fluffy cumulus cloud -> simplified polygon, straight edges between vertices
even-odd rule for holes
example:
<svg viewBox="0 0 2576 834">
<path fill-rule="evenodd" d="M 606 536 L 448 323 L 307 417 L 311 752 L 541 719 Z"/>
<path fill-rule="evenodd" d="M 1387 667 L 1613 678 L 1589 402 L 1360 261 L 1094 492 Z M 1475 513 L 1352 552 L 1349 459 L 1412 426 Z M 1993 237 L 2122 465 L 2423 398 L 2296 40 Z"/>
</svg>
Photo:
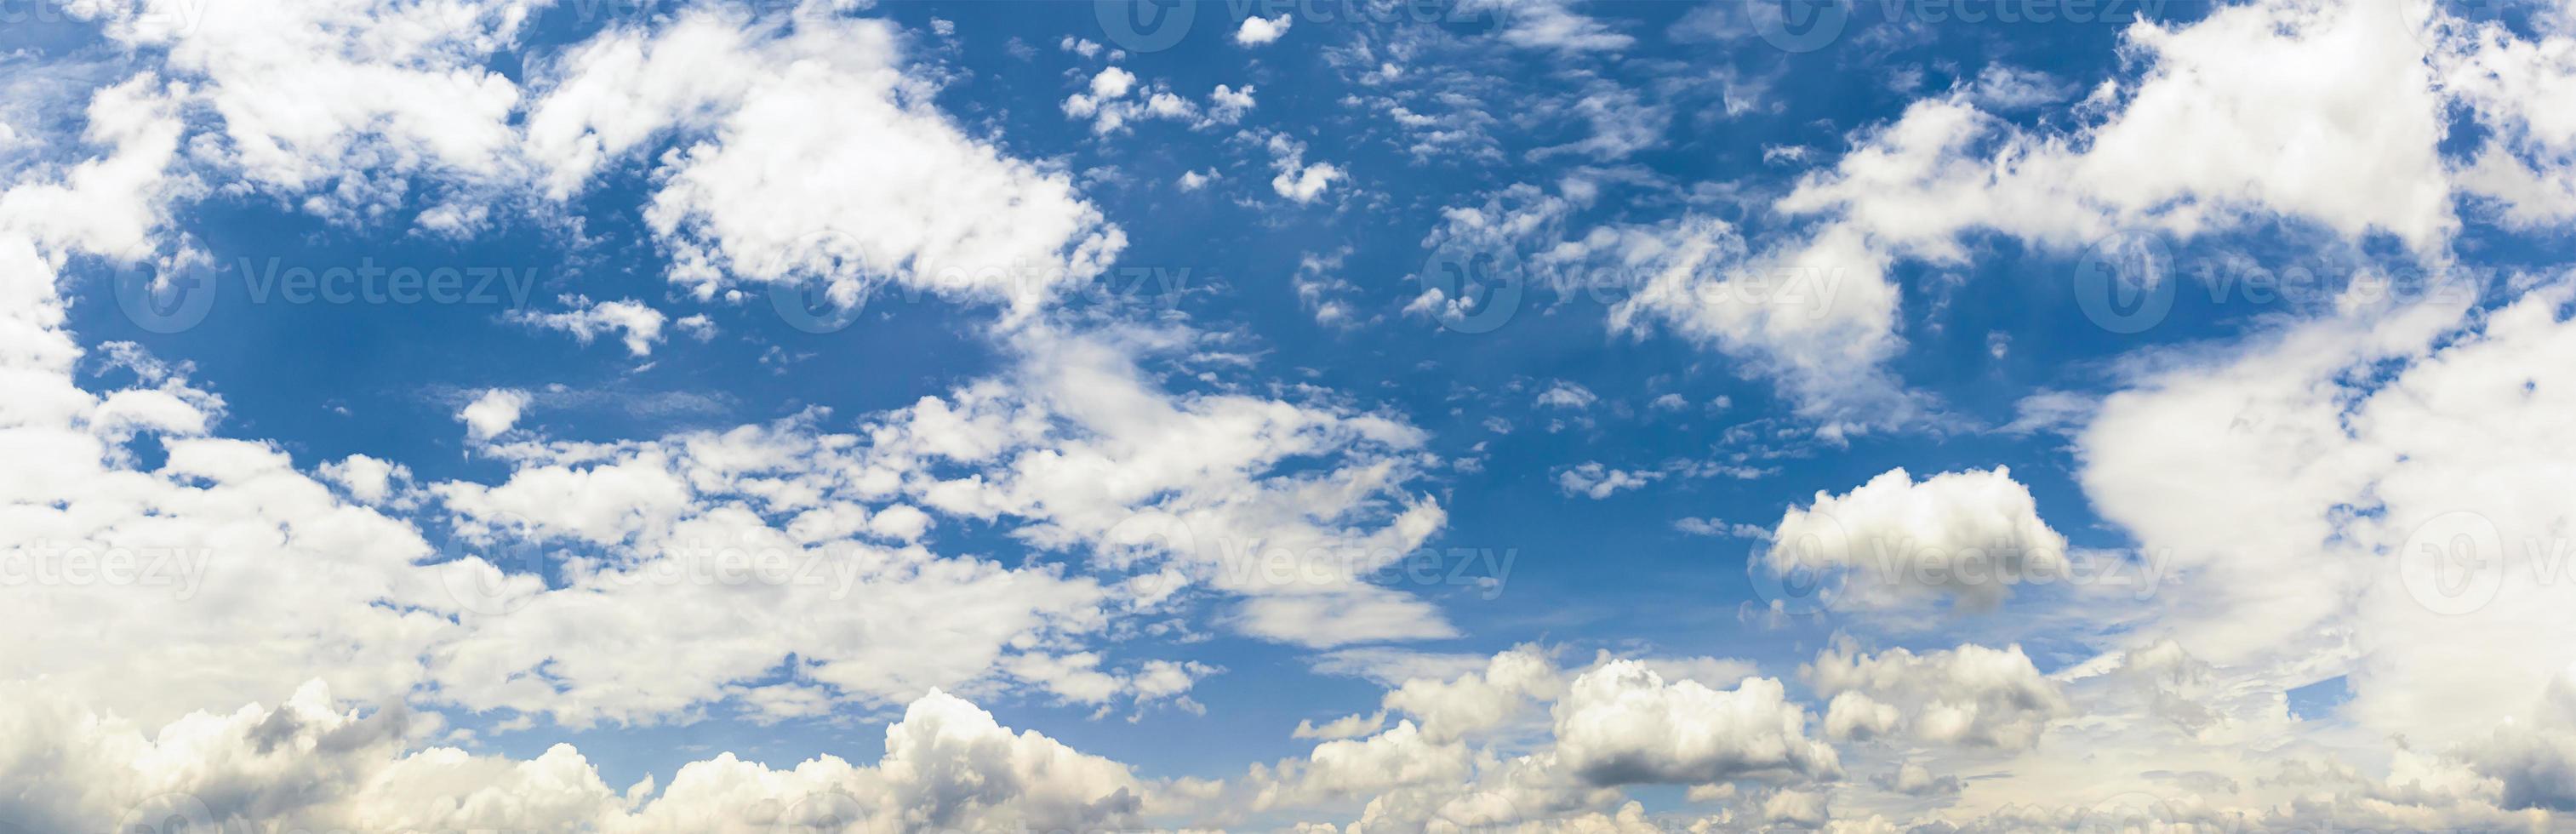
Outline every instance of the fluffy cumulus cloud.
<svg viewBox="0 0 2576 834">
<path fill-rule="evenodd" d="M 1286 13 L 1273 17 L 1247 16 L 1236 30 L 1233 39 L 1237 44 L 1249 47 L 1263 45 L 1276 41 L 1286 33 L 1294 22 L 1294 18 Z"/>
<path fill-rule="evenodd" d="M 2067 540 L 2040 520 L 2028 489 L 2012 479 L 2007 469 L 1941 473 L 1918 482 L 1903 469 L 1891 470 L 1840 496 L 1818 493 L 1810 505 L 1790 509 L 1770 532 L 1770 545 L 1757 569 L 1784 575 L 1800 571 L 1832 575 L 1833 603 L 1860 609 L 1899 608 L 1937 598 L 1969 612 L 1994 609 L 2028 579 L 2065 576 Z"/>
<path fill-rule="evenodd" d="M 513 389 L 490 389 L 480 394 L 457 413 L 457 419 L 466 425 L 470 437 L 477 440 L 487 440 L 508 431 L 517 424 L 531 399 L 527 392 Z"/>
<path fill-rule="evenodd" d="M 1086 829 L 1133 825 L 1156 789 L 1116 762 L 1080 753 L 1036 732 L 1015 733 L 972 704 L 935 691 L 914 702 L 886 730 L 883 758 L 859 766 L 827 754 L 781 770 L 723 755 L 684 766 L 664 785 L 609 786 L 582 753 L 562 744 L 526 761 L 497 758 L 419 742 L 435 724 L 396 709 L 364 712 L 333 701 L 330 689 L 315 681 L 273 708 L 251 703 L 228 713 L 195 712 L 160 727 L 142 726 L 43 694 L 22 698 L 0 723 L 11 727 L 10 779 L 24 788 L 0 808 L 15 823 L 43 830 L 276 828 L 282 830 L 585 830 L 635 832 L 799 830 Z"/>
<path fill-rule="evenodd" d="M 1358 804 L 1362 830 L 1693 830 L 1759 811 L 1753 795 L 1838 779 L 1841 765 L 1834 749 L 1810 736 L 1811 715 L 1788 696 L 1780 681 L 1750 674 L 1750 667 L 1729 661 L 1600 655 L 1582 668 L 1562 668 L 1553 649 L 1528 644 L 1493 656 L 1459 675 L 1400 677 L 1382 699 L 1382 712 L 1333 722 L 1374 729 L 1317 744 L 1308 755 L 1259 767 L 1215 791 L 1214 797 L 1247 796 L 1249 808 L 1291 818 Z M 1621 785 L 1692 785 L 1691 794 L 1730 805 L 1682 815 L 1650 814 L 1625 798 Z"/>
<path fill-rule="evenodd" d="M 1841 161 L 1807 175 L 1774 208 L 1812 224 L 1750 247 L 1725 223 L 1678 227 L 1628 247 L 1656 269 L 1641 291 L 1613 309 L 1613 326 L 1631 329 L 1655 325 L 1772 366 L 1784 386 L 1818 409 L 1846 414 L 1886 408 L 1892 382 L 1873 372 L 1904 345 L 1889 269 L 1902 260 L 1953 269 L 1969 262 L 1971 235 L 1994 232 L 2062 253 L 2117 233 L 2155 232 L 2185 239 L 2251 222 L 2286 220 L 2356 239 L 2383 235 L 2428 256 L 2438 251 L 2461 224 L 2451 205 L 2460 193 L 2499 197 L 2509 215 L 2528 220 L 2563 215 L 2564 132 L 2522 115 L 2567 72 L 2548 44 L 2423 11 L 2420 4 L 2277 0 L 2221 6 L 2203 18 L 2177 23 L 2135 22 L 2121 36 L 2144 71 L 2104 81 L 2074 111 L 2084 118 L 2066 129 L 2030 128 L 1987 110 L 1995 97 L 1980 84 L 1917 101 L 1891 122 L 1861 128 Z M 2475 166 L 2459 171 L 2443 159 L 2444 113 L 2459 105 L 2498 127 Z M 1822 285 L 1829 276 L 1836 290 L 1824 295 L 1778 291 L 1778 279 Z"/>
<path fill-rule="evenodd" d="M 1970 644 L 1922 655 L 1898 648 L 1872 656 L 1842 644 L 1828 649 L 1802 670 L 1820 695 L 1833 698 L 1827 724 L 1836 736 L 1876 736 L 1902 729 L 1923 742 L 2016 748 L 2034 745 L 2050 720 L 2073 713 L 2058 684 L 2043 677 L 2018 645 L 1999 650 Z"/>
<path fill-rule="evenodd" d="M 526 117 L 527 146 L 545 186 L 557 195 L 575 193 L 615 162 L 678 139 L 678 152 L 657 159 L 659 186 L 646 213 L 650 226 L 676 253 L 669 277 L 704 297 L 735 286 L 811 282 L 846 307 L 886 284 L 1033 309 L 1064 288 L 1098 275 L 1125 244 L 1125 234 L 1075 192 L 1069 176 L 1009 157 L 967 134 L 929 103 L 938 88 L 901 71 L 903 38 L 882 20 L 846 18 L 807 6 L 787 21 L 692 9 L 653 29 L 631 28 L 602 34 L 551 63 Z M 1097 94 L 1125 93 L 1127 84 L 1105 74 L 1092 85 Z"/>
<path fill-rule="evenodd" d="M 187 0 L 69 4 L 72 14 L 96 17 L 109 37 L 131 48 L 164 53 L 164 72 L 189 84 L 172 92 L 213 115 L 216 130 L 195 151 L 237 177 L 327 217 L 356 221 L 399 209 L 415 180 L 441 194 L 422 222 L 437 231 L 463 232 L 490 191 L 519 177 L 513 116 L 522 103 L 523 91 L 486 62 L 513 43 L 527 23 L 533 6 L 520 0 L 414 5 L 362 2 L 301 2 L 281 5 L 254 16 Z"/>
<path fill-rule="evenodd" d="M 1615 661 L 1577 678 L 1557 710 L 1555 731 L 1561 763 L 1592 783 L 1607 785 L 1643 783 L 1702 785 L 1752 778 L 1792 780 L 1839 776 L 1840 762 L 1832 747 L 1806 737 L 1807 711 L 1785 699 L 1785 690 L 1777 680 L 1750 677 L 1729 690 L 1718 690 L 1692 680 L 1668 682 L 1651 668 L 1629 661 Z"/>
</svg>

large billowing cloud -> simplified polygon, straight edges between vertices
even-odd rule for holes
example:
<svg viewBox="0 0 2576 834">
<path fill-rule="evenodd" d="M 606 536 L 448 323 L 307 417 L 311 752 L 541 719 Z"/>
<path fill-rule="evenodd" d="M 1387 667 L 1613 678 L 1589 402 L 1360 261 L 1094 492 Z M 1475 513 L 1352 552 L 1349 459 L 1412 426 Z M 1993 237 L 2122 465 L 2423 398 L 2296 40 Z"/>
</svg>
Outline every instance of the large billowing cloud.
<svg viewBox="0 0 2576 834">
<path fill-rule="evenodd" d="M 818 282 L 842 305 L 858 303 L 881 284 L 1004 303 L 1019 313 L 1034 312 L 1062 288 L 1097 276 L 1125 245 L 1124 234 L 1077 194 L 1067 173 L 1040 169 L 969 136 L 928 103 L 937 88 L 903 72 L 901 36 L 890 24 L 806 7 L 784 20 L 691 10 L 656 29 L 613 30 L 574 49 L 559 61 L 528 117 L 528 148 L 548 189 L 559 195 L 576 191 L 610 163 L 676 138 L 679 150 L 657 161 L 659 187 L 646 216 L 677 255 L 670 277 L 705 297 L 734 284 Z"/>
<path fill-rule="evenodd" d="M 650 778 L 622 789 L 605 784 L 588 759 L 567 744 L 525 761 L 477 755 L 451 746 L 416 746 L 437 723 L 399 710 L 359 712 L 334 701 L 327 687 L 316 681 L 273 708 L 252 704 L 224 714 L 196 712 L 159 727 L 142 726 L 22 685 L 0 721 L 11 733 L 0 753 L 0 772 L 23 789 L 0 801 L 0 817 L 32 830 L 233 830 L 505 830 L 667 832 L 811 830 L 1090 829 L 1135 825 L 1154 788 L 1120 764 L 1074 750 L 1035 732 L 1015 733 L 973 705 L 936 690 L 915 701 L 886 730 L 883 758 L 860 766 L 828 754 L 782 770 L 724 755 L 686 765 L 660 787 Z"/>
<path fill-rule="evenodd" d="M 1982 109 L 1969 88 L 1917 101 L 1895 121 L 1858 130 L 1841 161 L 1809 175 L 1773 207 L 1786 216 L 1814 218 L 1805 230 L 1750 248 L 1726 224 L 1687 225 L 1636 251 L 1656 254 L 1654 278 L 1612 311 L 1620 330 L 1659 325 L 1735 355 L 1763 361 L 1789 391 L 1825 413 L 1851 415 L 1889 408 L 1892 381 L 1875 371 L 1904 346 L 1890 268 L 1902 258 L 1947 268 L 1967 265 L 1969 234 L 1999 233 L 2059 252 L 2129 229 L 2186 237 L 2277 217 L 2312 224 L 2350 238 L 2384 234 L 2431 258 L 2460 225 L 2450 205 L 2456 191 L 2544 191 L 2549 181 L 2501 171 L 2501 160 L 2480 175 L 2458 176 L 2440 157 L 2444 109 L 2464 94 L 2434 84 L 2420 33 L 2410 33 L 2401 4 L 2280 0 L 2225 6 L 2189 23 L 2135 22 L 2123 35 L 2144 72 L 2097 86 L 2078 112 L 2086 117 L 2071 131 L 2024 127 Z M 2540 92 L 2554 60 L 2528 54 L 2497 83 L 2464 84 L 2465 95 L 2525 99 Z M 2551 128 L 2516 132 L 2547 149 Z M 1831 285 L 1830 295 L 1782 288 Z M 2500 47 L 2480 56 L 2505 61 Z"/>
</svg>

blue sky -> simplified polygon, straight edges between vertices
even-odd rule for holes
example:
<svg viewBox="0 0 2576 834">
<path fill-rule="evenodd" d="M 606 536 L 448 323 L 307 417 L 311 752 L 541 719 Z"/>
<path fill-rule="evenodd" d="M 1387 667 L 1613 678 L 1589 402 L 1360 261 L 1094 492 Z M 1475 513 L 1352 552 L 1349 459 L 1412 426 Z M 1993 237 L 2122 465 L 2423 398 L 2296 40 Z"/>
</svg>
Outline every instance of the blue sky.
<svg viewBox="0 0 2576 834">
<path fill-rule="evenodd" d="M 2575 135 L 2560 117 L 2576 14 L 2541 3 L 2353 5 L 2315 1 L 1709 3 L 1551 0 L 651 4 L 298 2 L 264 10 L 175 2 L 32 7 L 0 37 L 0 255 L 12 264 L 0 438 L 28 470 L 2 479 L 19 626 L 56 636 L 8 656 L 24 755 L 68 762 L 0 815 L 32 831 L 173 819 L 364 830 L 1242 829 L 2067 830 L 2139 813 L 2167 825 L 2533 828 L 2576 808 L 2576 654 L 2530 638 L 2564 629 L 2562 443 Z M 61 571 L 111 551 L 185 575 L 185 584 Z"/>
</svg>

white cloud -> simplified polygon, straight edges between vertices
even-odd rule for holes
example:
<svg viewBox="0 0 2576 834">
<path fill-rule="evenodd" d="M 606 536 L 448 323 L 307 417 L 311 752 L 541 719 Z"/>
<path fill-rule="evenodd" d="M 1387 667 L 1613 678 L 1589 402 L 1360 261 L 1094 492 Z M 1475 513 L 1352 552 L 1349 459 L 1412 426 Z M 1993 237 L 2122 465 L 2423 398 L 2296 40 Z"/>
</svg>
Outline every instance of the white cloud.
<svg viewBox="0 0 2576 834">
<path fill-rule="evenodd" d="M 1234 42 L 1243 47 L 1263 45 L 1276 41 L 1288 31 L 1294 21 L 1290 15 L 1284 13 L 1272 18 L 1264 18 L 1257 16 L 1247 16 L 1233 35 Z"/>
<path fill-rule="evenodd" d="M 457 419 L 466 424 L 471 438 L 477 440 L 487 440 L 510 430 L 517 422 L 531 399 L 526 392 L 513 389 L 488 389 L 457 413 Z"/>
<path fill-rule="evenodd" d="M 1555 479 L 1559 487 L 1566 495 L 1579 495 L 1596 500 L 1605 499 L 1620 491 L 1639 489 L 1662 477 L 1664 473 L 1651 470 L 1633 471 L 1610 468 L 1598 462 L 1589 462 L 1559 470 Z"/>
<path fill-rule="evenodd" d="M 1089 85 L 1091 95 L 1096 99 L 1112 99 L 1122 97 L 1132 90 L 1137 80 L 1133 74 L 1121 68 L 1113 66 L 1105 68 L 1093 77 Z"/>
<path fill-rule="evenodd" d="M 1831 171 L 1808 176 L 1772 209 L 1819 219 L 1807 230 L 1747 249 L 1728 224 L 1688 221 L 1648 246 L 1631 244 L 1630 262 L 1651 267 L 1647 286 L 1612 309 L 1613 326 L 1626 331 L 1657 323 L 1736 356 L 1757 359 L 1812 411 L 1835 416 L 1896 414 L 1899 424 L 1921 415 L 1881 370 L 1901 347 L 1897 293 L 1885 273 L 1900 258 L 1954 267 L 1969 257 L 1962 235 L 1993 230 L 2060 252 L 2123 229 L 2156 229 L 2182 237 L 2276 216 L 2313 223 L 2348 237 L 2393 234 L 2419 253 L 2433 253 L 2458 226 L 2449 208 L 2452 190 L 2438 152 L 2443 104 L 2396 4 L 2281 0 L 2227 6 L 2193 22 L 2164 26 L 2142 21 L 2123 32 L 2145 69 L 2133 82 L 2106 82 L 2079 112 L 2105 114 L 2068 132 L 2025 129 L 1978 109 L 1970 90 L 1914 102 L 1897 121 L 1856 133 L 1854 148 Z M 1749 292 L 1754 276 L 1833 285 L 1831 293 Z"/>
<path fill-rule="evenodd" d="M 1939 596 L 1964 611 L 1989 611 L 2000 605 L 2026 577 L 2063 578 L 2067 575 L 2067 540 L 2039 519 L 2031 494 L 2004 468 L 1938 474 L 1917 483 L 1904 469 L 1891 470 L 1839 497 L 1819 492 L 1809 506 L 1789 509 L 1771 532 L 1772 545 L 1762 557 L 1762 568 L 1781 576 L 1797 570 L 1841 573 L 1832 602 L 1862 610 L 1903 608 Z"/>
<path fill-rule="evenodd" d="M 667 317 L 661 312 L 634 300 L 594 302 L 584 296 L 568 296 L 560 300 L 572 309 L 563 312 L 541 313 L 525 310 L 512 310 L 507 315 L 510 321 L 531 327 L 569 332 L 581 343 L 587 345 L 600 335 L 616 332 L 630 354 L 637 357 L 649 356 L 653 345 L 663 340 L 662 331 Z"/>
<path fill-rule="evenodd" d="M 1555 380 L 1536 399 L 1535 404 L 1541 407 L 1574 410 L 1586 410 L 1598 401 L 1598 396 L 1580 384 L 1565 380 Z"/>
<path fill-rule="evenodd" d="M 2001 650 L 1970 644 L 1919 655 L 1899 647 L 1872 656 L 1845 642 L 1827 648 L 1801 670 L 1820 695 L 1833 698 L 1827 717 L 1829 737 L 1870 738 L 1896 731 L 1900 725 L 1919 742 L 2024 749 L 2036 744 L 2050 721 L 2074 713 L 2058 684 L 2042 676 L 2017 644 Z"/>
<path fill-rule="evenodd" d="M 170 549 L 182 570 L 165 595 L 118 588 L 3 589 L 23 641 L 0 658 L 24 677 L 0 714 L 18 791 L 0 817 L 39 830 L 101 828 L 153 790 L 194 791 L 217 812 L 306 827 L 686 830 L 765 825 L 833 790 L 879 827 L 1134 827 L 1164 801 L 1217 821 L 1239 808 L 1357 815 L 1371 831 L 1482 825 L 1630 828 L 1664 823 L 1605 783 L 1686 783 L 1733 815 L 1700 824 L 1890 827 L 1877 790 L 1956 804 L 1923 812 L 1967 829 L 2070 824 L 2067 797 L 2167 780 L 2238 804 L 2174 802 L 2173 817 L 2208 824 L 2536 827 L 2571 803 L 2569 650 L 2530 635 L 2564 632 L 2575 602 L 2547 572 L 2562 528 L 2568 340 L 2564 278 L 2516 278 L 2485 310 L 2460 297 L 2391 308 L 2359 296 L 2243 341 L 2133 359 L 2122 392 L 2076 409 L 2050 400 L 2047 425 L 2074 427 L 2079 482 L 2106 525 L 2180 562 L 2171 596 L 2121 611 L 2038 610 L 2023 628 L 2085 647 L 2138 641 L 2043 676 L 2019 646 L 1869 653 L 1838 643 L 1806 669 L 1822 718 L 1738 663 L 1609 659 L 1575 672 L 1519 650 L 1450 675 L 1397 680 L 1376 714 L 1306 728 L 1314 753 L 1222 783 L 1142 783 L 1124 766 L 1005 728 L 947 691 L 1038 693 L 1082 704 L 1187 704 L 1210 666 L 1097 651 L 1140 617 L 1214 598 L 1243 633 L 1318 647 L 1456 634 L 1432 603 L 1364 580 L 1372 560 L 1419 546 L 1445 523 L 1418 428 L 1339 400 L 1165 382 L 1198 341 L 1173 331 L 1004 329 L 1004 370 L 834 433 L 820 416 L 644 440 L 550 441 L 517 427 L 525 392 L 489 391 L 459 414 L 479 456 L 509 466 L 500 482 L 414 485 L 400 463 L 348 454 L 301 473 L 281 444 L 217 438 L 224 401 L 165 370 L 124 391 L 83 390 L 55 270 L 73 256 L 166 263 L 193 254 L 161 229 L 202 161 L 334 221 L 369 218 L 406 179 L 435 173 L 424 227 L 467 232 L 490 219 L 471 193 L 513 176 L 540 176 L 569 198 L 619 158 L 658 170 L 657 234 L 694 259 L 674 277 L 699 288 L 800 277 L 927 286 L 917 256 L 1027 257 L 1073 273 L 1108 262 L 1115 234 L 1057 171 L 1009 159 L 939 115 L 879 24 L 825 17 L 759 23 L 702 15 L 611 35 L 531 71 L 543 90 L 523 159 L 504 149 L 521 96 L 483 62 L 523 21 L 518 5 L 407 8 L 380 39 L 347 36 L 370 7 L 315 7 L 199 36 L 120 13 L 114 36 L 169 54 L 168 73 L 102 87 L 83 128 L 103 153 L 0 195 L 0 448 L 15 462 L 0 547 L 19 557 L 62 545 Z M 2064 135 L 1993 119 L 2001 85 L 1918 105 L 1780 205 L 1818 224 L 1755 248 L 1713 219 L 1610 228 L 1573 254 L 1651 267 L 1670 293 L 1623 313 L 1753 357 L 1836 420 L 1901 345 L 1884 269 L 1901 259 L 1960 263 L 1962 234 L 1991 229 L 2054 247 L 2120 224 L 2191 234 L 2273 214 L 2437 251 L 2455 226 L 2450 197 L 2483 194 L 2521 225 L 2566 217 L 2559 38 L 2528 45 L 2495 28 L 2440 40 L 2438 94 L 2371 8 L 2288 2 L 2225 7 L 2191 23 L 2129 30 L 2142 81 L 2110 85 Z M 908 707 L 874 766 L 824 758 L 783 770 L 720 756 L 643 787 L 612 789 L 568 746 L 522 761 L 429 745 L 442 726 L 409 708 L 463 706 L 586 723 L 811 718 L 848 703 Z M 1901 469 L 1783 517 L 1780 538 L 1856 517 L 1859 535 L 2033 553 L 2066 546 L 2007 471 L 1911 478 Z M 734 188 L 752 161 L 820 158 L 833 175 L 880 173 L 805 128 L 915 152 L 925 174 L 850 198 L 787 181 Z M 822 564 L 836 591 L 651 582 L 708 541 Z M 2464 613 L 2405 579 L 2428 534 L 2479 536 L 2494 528 L 2495 596 Z M 818 204 L 846 220 L 925 194 L 960 194 L 877 238 L 807 247 L 776 234 Z M 1706 297 L 1779 266 L 1853 271 L 1853 295 L 1709 307 Z M 1501 29 L 1505 41 L 1576 52 L 1625 42 L 1613 28 L 1550 2 Z M 931 533 L 990 524 L 1044 556 L 1017 564 L 941 553 Z M 473 554 L 443 552 L 393 511 L 435 495 Z M 2456 167 L 2426 149 L 2460 104 L 2491 131 Z M 1303 202 L 1342 176 L 1296 147 L 1273 187 Z M 2002 588 L 1947 580 L 1889 586 L 1970 609 L 2002 603 Z M 2349 703 L 2291 715 L 2287 689 L 2339 680 Z M 639 356 L 659 337 L 600 316 L 561 325 L 579 337 L 617 332 Z M 1174 119 L 1190 102 L 1129 80 L 1117 97 Z M 1320 581 L 1268 580 L 1258 541 Z M 1846 755 L 1886 780 L 1824 788 Z M 548 549 L 545 578 L 509 558 L 522 543 Z M 147 435 L 167 454 L 148 470 L 128 442 Z M 455 577 L 489 582 L 490 599 L 458 598 Z M 1035 307 L 1013 287 L 958 290 Z M 272 73 L 348 76 L 265 88 Z M 1685 531 L 1744 533 L 1700 518 Z"/>
<path fill-rule="evenodd" d="M 1208 117 L 1214 123 L 1233 124 L 1257 105 L 1254 96 L 1255 88 L 1247 84 L 1238 88 L 1219 83 L 1210 93 Z"/>
<path fill-rule="evenodd" d="M 1332 183 L 1346 177 L 1343 169 L 1326 162 L 1304 163 L 1305 144 L 1288 139 L 1284 134 L 1273 134 L 1267 142 L 1267 147 L 1273 156 L 1273 166 L 1278 172 L 1271 182 L 1276 194 L 1299 203 L 1310 203 L 1319 198 Z"/>
<path fill-rule="evenodd" d="M 655 832 L 758 830 L 834 819 L 878 831 L 913 827 L 1088 828 L 1136 826 L 1154 785 L 1138 780 L 1125 765 L 1080 753 L 1033 731 L 1016 735 L 970 703 L 937 691 L 916 699 L 886 731 L 884 757 L 861 767 L 827 754 L 783 770 L 739 760 L 729 753 L 681 766 L 663 786 L 651 778 L 620 792 L 603 782 L 596 768 L 570 745 L 557 745 L 534 759 L 514 760 L 416 743 L 437 724 L 395 711 L 363 713 L 338 703 L 318 681 L 273 709 L 253 704 L 228 714 L 196 713 L 159 728 L 140 726 L 50 693 L 20 693 L 0 723 L 12 727 L 0 770 L 25 790 L 0 803 L 0 817 L 48 830 L 93 830 L 132 822 L 158 827 L 172 818 L 203 827 L 315 830 L 589 830 Z"/>
<path fill-rule="evenodd" d="M 1742 779 L 1797 781 L 1835 778 L 1841 773 L 1840 759 L 1832 747 L 1805 736 L 1806 711 L 1787 700 L 1779 681 L 1749 677 L 1730 690 L 1715 690 L 1690 679 L 1668 683 L 1660 674 L 1632 661 L 1612 661 L 1575 679 L 1555 713 L 1556 752 L 1563 765 L 1595 785 L 1654 784 L 1700 785 Z"/>
<path fill-rule="evenodd" d="M 1968 94 L 1979 107 L 1996 112 L 2026 109 L 2060 102 L 2072 96 L 2074 87 L 2044 72 L 2001 64 L 1990 64 L 1978 74 Z"/>
<path fill-rule="evenodd" d="M 361 454 L 353 454 L 340 461 L 324 463 L 317 473 L 340 485 L 358 502 L 366 504 L 380 504 L 390 499 L 399 485 L 410 480 L 412 476 L 408 467 Z"/>
<path fill-rule="evenodd" d="M 1450 679 L 1412 679 L 1387 693 L 1381 703 L 1389 710 L 1417 717 L 1425 737 L 1436 742 L 1450 741 L 1498 728 L 1539 704 L 1550 702 L 1562 695 L 1566 686 L 1550 656 L 1535 647 L 1524 646 L 1494 655 L 1482 670 Z"/>
<path fill-rule="evenodd" d="M 1460 4 L 1459 11 L 1465 14 L 1491 14 L 1503 22 L 1496 35 L 1505 42 L 1518 47 L 1554 50 L 1569 53 L 1625 49 L 1634 44 L 1634 38 L 1611 30 L 1606 24 L 1572 10 L 1583 0 L 1469 0 Z"/>
<path fill-rule="evenodd" d="M 217 118 L 224 141 L 202 151 L 252 185 L 281 193 L 315 214 L 350 222 L 384 215 L 411 197 L 411 177 L 426 174 L 422 186 L 441 185 L 433 193 L 487 189 L 517 177 L 511 166 L 518 138 L 510 123 L 522 93 L 508 78 L 485 65 L 494 53 L 512 44 L 529 11 L 518 0 L 469 1 L 428 6 L 370 2 L 297 3 L 256 15 L 229 14 L 189 2 L 102 3 L 79 6 L 77 13 L 102 17 L 108 35 L 135 48 L 163 51 L 162 71 L 193 86 L 183 93 Z"/>
<path fill-rule="evenodd" d="M 730 284 L 821 282 L 839 302 L 857 302 L 885 282 L 1032 311 L 1064 287 L 1096 276 L 1125 244 L 1125 235 L 1075 192 L 1068 176 L 1011 158 L 969 136 L 928 103 L 931 88 L 902 74 L 895 33 L 882 20 L 800 17 L 791 29 L 695 9 L 653 31 L 616 30 L 577 47 L 549 75 L 527 119 L 528 144 L 557 195 L 578 190 L 607 162 L 636 153 L 654 139 L 671 136 L 685 143 L 661 161 L 662 184 L 646 214 L 651 229 L 676 252 L 670 278 L 705 297 Z"/>
<path fill-rule="evenodd" d="M 2469 294 L 2451 293 L 2404 305 L 2356 301 L 2347 312 L 2259 334 L 2232 350 L 2158 368 L 2109 398 L 2077 440 L 2085 464 L 2080 480 L 2105 517 L 2133 532 L 2142 547 L 2171 555 L 2177 583 L 2155 625 L 2210 667 L 2211 687 L 2275 691 L 2343 674 L 2352 698 L 2340 711 L 2371 732 L 2405 735 L 2412 746 L 2434 752 L 2490 738 L 2506 714 L 2528 715 L 2576 651 L 2514 637 L 2564 628 L 2572 590 L 2553 566 L 2570 513 L 2535 492 L 2563 462 L 2560 424 L 2538 419 L 2569 386 L 2559 365 L 2576 333 L 2560 312 L 2575 291 L 2559 276 L 2535 281 L 2494 309 L 2471 313 Z M 2535 731 L 2517 720 L 2516 735 Z"/>
<path fill-rule="evenodd" d="M 1719 518 L 1685 517 L 1674 522 L 1675 529 L 1691 535 L 1712 537 L 1723 536 L 1765 541 L 1770 540 L 1771 530 L 1756 525 L 1741 523 L 1731 523 Z"/>
<path fill-rule="evenodd" d="M 1386 716 L 1383 711 L 1368 715 L 1350 715 L 1335 719 L 1319 726 L 1303 718 L 1291 733 L 1291 738 L 1306 739 L 1333 740 L 1358 738 L 1377 734 L 1383 728 Z"/>
</svg>

